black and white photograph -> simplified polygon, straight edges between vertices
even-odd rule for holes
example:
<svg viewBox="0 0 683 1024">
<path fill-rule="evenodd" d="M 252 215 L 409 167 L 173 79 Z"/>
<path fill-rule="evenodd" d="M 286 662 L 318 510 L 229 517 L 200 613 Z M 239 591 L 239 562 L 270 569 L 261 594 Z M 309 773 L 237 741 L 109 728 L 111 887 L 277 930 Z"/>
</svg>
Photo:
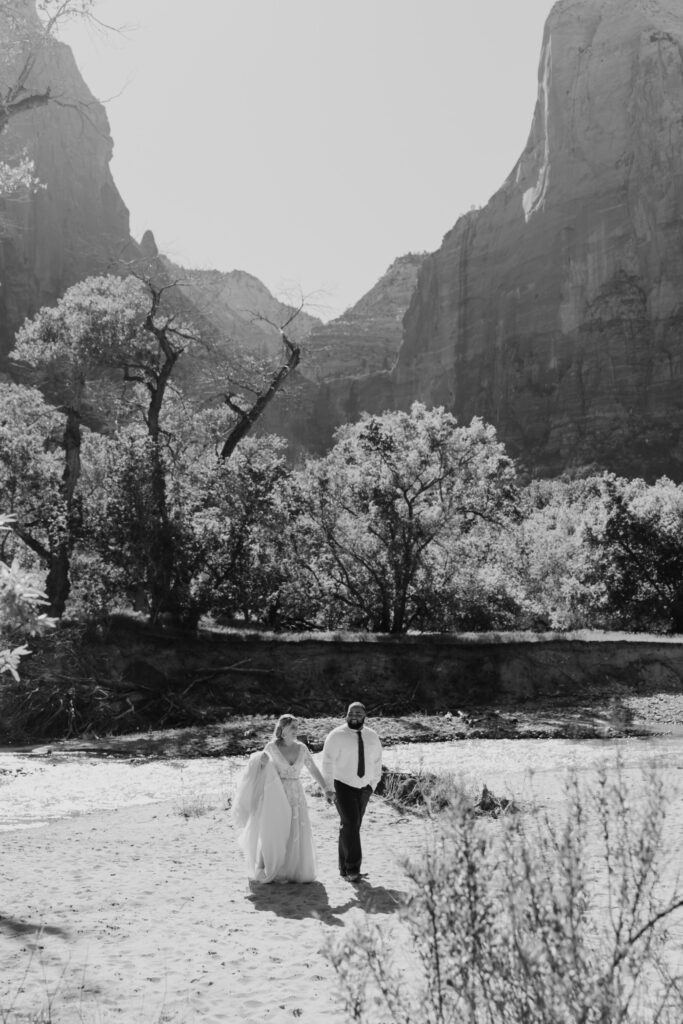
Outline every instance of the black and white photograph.
<svg viewBox="0 0 683 1024">
<path fill-rule="evenodd" d="M 0 1024 L 681 1024 L 683 1020 L 683 111 L 683 0 L 47 0 L 0 1 Z"/>
</svg>

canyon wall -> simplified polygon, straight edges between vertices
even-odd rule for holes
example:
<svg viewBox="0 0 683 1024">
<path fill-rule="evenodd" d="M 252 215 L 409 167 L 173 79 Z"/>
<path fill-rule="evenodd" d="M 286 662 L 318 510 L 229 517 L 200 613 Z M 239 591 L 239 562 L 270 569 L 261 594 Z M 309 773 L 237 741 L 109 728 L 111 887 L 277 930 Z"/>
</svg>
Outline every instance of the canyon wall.
<svg viewBox="0 0 683 1024">
<path fill-rule="evenodd" d="M 343 377 L 365 376 L 377 371 L 390 370 L 395 363 L 402 340 L 402 320 L 415 291 L 418 274 L 426 255 L 410 253 L 396 259 L 369 292 L 338 318 L 314 328 L 307 339 L 301 371 L 307 376 L 322 381 Z"/>
<path fill-rule="evenodd" d="M 298 432 L 319 446 L 340 419 L 363 409 L 407 408 L 415 399 L 448 407 L 464 423 L 477 414 L 494 424 L 510 452 L 538 473 L 556 473 L 568 467 L 594 465 L 651 478 L 664 473 L 683 480 L 683 4 L 678 0 L 560 0 L 552 9 L 545 27 L 539 70 L 538 98 L 528 141 L 512 173 L 483 209 L 465 214 L 445 236 L 441 248 L 423 261 L 415 294 L 405 317 L 403 342 L 393 371 L 326 384 L 324 397 L 311 399 Z"/>
<path fill-rule="evenodd" d="M 113 181 L 109 166 L 113 149 L 108 120 L 103 106 L 95 100 L 82 78 L 69 48 L 53 39 L 39 54 L 27 85 L 28 93 L 40 94 L 50 90 L 51 102 L 12 117 L 0 140 L 0 159 L 11 161 L 24 151 L 33 159 L 41 186 L 35 194 L 0 199 L 0 370 L 6 368 L 6 357 L 14 342 L 14 334 L 26 316 L 30 316 L 42 306 L 54 304 L 68 286 L 89 275 L 116 270 L 140 253 L 130 235 L 128 211 Z"/>
<path fill-rule="evenodd" d="M 557 471 L 567 466 L 596 463 L 624 472 L 683 476 L 683 216 L 683 6 L 676 0 L 559 0 L 547 21 L 540 64 L 538 99 L 528 144 L 511 175 L 485 208 L 461 218 L 426 265 L 405 323 L 405 338 L 394 377 L 395 403 L 403 407 L 415 397 L 451 408 L 465 422 L 477 414 L 494 423 L 511 450 L 540 471 Z"/>
<path fill-rule="evenodd" d="M 406 408 L 415 400 L 447 406 L 464 424 L 477 414 L 494 424 L 510 452 L 535 472 L 551 475 L 569 467 L 600 466 L 631 475 L 683 477 L 683 4 L 678 0 L 558 0 L 546 23 L 539 66 L 538 97 L 528 141 L 513 171 L 485 207 L 460 217 L 435 254 L 400 258 L 370 293 L 332 324 L 304 323 L 299 385 L 263 425 L 287 435 L 298 448 L 321 452 L 329 445 L 335 427 L 367 411 Z M 91 274 L 119 269 L 142 252 L 130 236 L 128 212 L 110 175 L 112 144 L 105 112 L 84 84 L 68 48 L 54 42 L 37 61 L 32 89 L 51 88 L 52 102 L 13 118 L 0 139 L 0 160 L 26 148 L 45 187 L 30 198 L 0 201 L 0 371 L 22 319 L 57 299 L 71 283 Z M 249 275 L 195 272 L 187 293 L 216 334 L 242 333 L 263 354 L 275 354 L 277 335 L 263 335 L 232 305 L 237 293 L 251 301 L 263 286 Z"/>
<path fill-rule="evenodd" d="M 342 315 L 327 323 L 314 326 L 302 347 L 301 365 L 295 380 L 287 384 L 288 395 L 267 411 L 261 428 L 283 435 L 289 441 L 292 453 L 324 453 L 332 443 L 334 430 L 342 423 L 354 422 L 364 410 L 390 408 L 395 401 L 390 376 L 403 340 L 403 319 L 415 294 L 419 274 L 428 254 L 410 253 L 396 259 L 369 292 Z"/>
</svg>

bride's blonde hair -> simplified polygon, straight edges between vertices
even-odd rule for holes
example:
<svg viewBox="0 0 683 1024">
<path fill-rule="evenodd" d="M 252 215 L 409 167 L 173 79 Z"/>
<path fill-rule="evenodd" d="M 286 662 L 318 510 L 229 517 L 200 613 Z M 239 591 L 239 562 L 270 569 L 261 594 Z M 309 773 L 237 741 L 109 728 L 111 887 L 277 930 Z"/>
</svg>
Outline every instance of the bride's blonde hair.
<svg viewBox="0 0 683 1024">
<path fill-rule="evenodd" d="M 283 729 L 297 720 L 295 715 L 290 714 L 282 714 L 278 720 L 275 726 L 273 734 L 273 739 L 278 740 L 282 738 Z"/>
</svg>

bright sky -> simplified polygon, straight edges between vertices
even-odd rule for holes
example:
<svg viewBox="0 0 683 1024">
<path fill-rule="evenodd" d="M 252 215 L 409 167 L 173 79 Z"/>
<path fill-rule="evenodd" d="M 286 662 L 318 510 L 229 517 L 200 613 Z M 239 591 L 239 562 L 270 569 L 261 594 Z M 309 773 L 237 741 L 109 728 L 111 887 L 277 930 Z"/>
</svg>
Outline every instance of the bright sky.
<svg viewBox="0 0 683 1024">
<path fill-rule="evenodd" d="M 106 103 L 114 140 L 113 176 L 130 212 L 134 237 L 151 227 L 161 250 L 183 266 L 250 271 L 280 298 L 309 297 L 308 311 L 328 320 L 356 302 L 401 254 L 436 249 L 462 212 L 485 203 L 506 178 L 526 144 L 535 102 L 542 30 L 553 0 L 99 0 L 96 10 L 102 21 L 126 30 L 107 34 L 73 26 L 63 33 L 92 92 Z"/>
</svg>

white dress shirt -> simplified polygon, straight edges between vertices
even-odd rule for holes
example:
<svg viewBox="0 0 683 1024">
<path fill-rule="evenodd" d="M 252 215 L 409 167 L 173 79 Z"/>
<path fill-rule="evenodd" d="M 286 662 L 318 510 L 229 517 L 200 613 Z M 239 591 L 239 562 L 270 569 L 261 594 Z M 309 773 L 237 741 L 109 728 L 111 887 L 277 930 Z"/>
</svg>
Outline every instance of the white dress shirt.
<svg viewBox="0 0 683 1024">
<path fill-rule="evenodd" d="M 323 746 L 322 771 L 326 787 L 331 790 L 335 779 L 353 787 L 360 788 L 370 785 L 374 791 L 381 778 L 382 766 L 382 751 L 380 739 L 374 731 L 366 726 L 360 730 L 364 746 L 365 774 L 359 778 L 357 773 L 358 761 L 358 730 L 351 729 L 346 723 L 330 731 Z"/>
</svg>

